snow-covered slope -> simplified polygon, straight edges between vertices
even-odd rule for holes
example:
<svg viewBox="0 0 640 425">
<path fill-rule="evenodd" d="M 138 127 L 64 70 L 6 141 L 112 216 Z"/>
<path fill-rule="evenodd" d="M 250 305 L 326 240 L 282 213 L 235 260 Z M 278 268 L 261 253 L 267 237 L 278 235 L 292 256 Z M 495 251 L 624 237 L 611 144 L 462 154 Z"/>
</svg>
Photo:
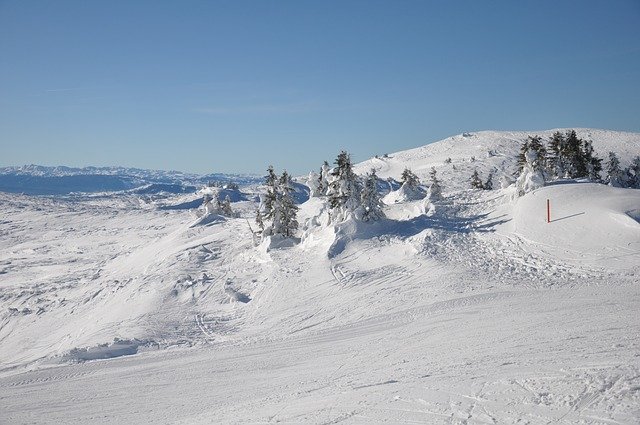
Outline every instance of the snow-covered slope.
<svg viewBox="0 0 640 425">
<path fill-rule="evenodd" d="M 516 169 L 516 160 L 521 144 L 530 136 L 538 135 L 546 142 L 555 131 L 564 132 L 569 129 L 554 129 L 550 130 L 524 132 L 482 131 L 453 136 L 421 147 L 374 158 L 360 163 L 355 167 L 358 173 L 362 174 L 374 168 L 379 176 L 385 178 L 390 177 L 399 180 L 403 170 L 408 167 L 425 182 L 432 166 L 436 169 L 439 177 L 447 181 L 450 189 L 468 188 L 471 175 L 476 168 L 482 177 L 486 178 L 490 172 L 494 172 L 494 182 L 498 183 L 501 176 L 512 176 Z M 621 132 L 617 131 L 575 128 L 578 137 L 587 140 L 592 140 L 595 153 L 601 158 L 608 159 L 608 152 L 613 151 L 620 157 L 622 167 L 628 166 L 630 162 L 640 151 L 640 137 L 638 133 Z"/>
<path fill-rule="evenodd" d="M 512 189 L 477 191 L 466 189 L 473 166 L 482 172 L 511 173 L 523 133 L 481 132 L 358 164 L 360 172 L 376 165 L 379 175 L 397 178 L 406 166 L 424 179 L 432 165 L 442 180 L 444 198 L 429 205 L 420 199 L 385 206 L 386 219 L 373 223 L 345 222 L 338 226 L 325 226 L 326 203 L 314 197 L 300 205 L 301 243 L 281 250 L 255 245 L 250 228 L 256 205 L 252 199 L 232 203 L 241 216 L 204 223 L 189 209 L 164 209 L 134 193 L 88 198 L 47 198 L 0 194 L 0 423 L 241 423 L 264 422 L 323 423 L 637 423 L 640 418 L 640 321 L 636 320 L 640 301 L 640 191 L 586 183 L 553 184 L 516 199 Z M 624 164 L 640 152 L 640 134 L 579 130 L 580 137 L 590 133 L 597 151 L 617 151 Z M 546 223 L 546 199 L 551 202 L 552 222 Z M 189 200 L 181 194 L 172 201 L 178 206 Z M 110 361 L 84 361 L 118 356 Z"/>
</svg>

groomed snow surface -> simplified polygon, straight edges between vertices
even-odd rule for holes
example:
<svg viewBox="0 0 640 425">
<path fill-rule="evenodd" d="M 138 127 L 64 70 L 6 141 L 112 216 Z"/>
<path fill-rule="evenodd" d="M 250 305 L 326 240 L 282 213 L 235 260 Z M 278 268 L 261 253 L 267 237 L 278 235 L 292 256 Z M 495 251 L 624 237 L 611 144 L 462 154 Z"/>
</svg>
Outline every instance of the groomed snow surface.
<svg viewBox="0 0 640 425">
<path fill-rule="evenodd" d="M 513 187 L 489 191 L 466 189 L 473 169 L 499 178 L 512 173 L 519 144 L 529 133 L 483 132 L 454 137 L 422 148 L 372 159 L 357 166 L 358 173 L 376 167 L 379 176 L 397 178 L 407 165 L 425 182 L 432 165 L 442 180 L 444 199 L 427 206 L 424 200 L 405 200 L 385 206 L 386 219 L 373 223 L 346 222 L 337 227 L 322 225 L 326 206 L 316 197 L 300 205 L 300 243 L 255 246 L 247 219 L 253 224 L 255 188 L 245 188 L 246 198 L 232 204 L 241 217 L 202 221 L 194 211 L 166 206 L 188 204 L 194 196 L 178 195 L 159 203 L 133 193 L 58 199 L 0 193 L 0 423 L 185 423 L 250 423 L 467 424 L 526 423 L 636 424 L 640 417 L 640 191 L 574 181 L 561 181 L 515 199 Z M 579 129 L 578 136 L 593 139 L 597 153 L 616 151 L 624 167 L 640 150 L 640 134 Z M 551 200 L 551 223 L 546 222 L 546 199 Z"/>
</svg>

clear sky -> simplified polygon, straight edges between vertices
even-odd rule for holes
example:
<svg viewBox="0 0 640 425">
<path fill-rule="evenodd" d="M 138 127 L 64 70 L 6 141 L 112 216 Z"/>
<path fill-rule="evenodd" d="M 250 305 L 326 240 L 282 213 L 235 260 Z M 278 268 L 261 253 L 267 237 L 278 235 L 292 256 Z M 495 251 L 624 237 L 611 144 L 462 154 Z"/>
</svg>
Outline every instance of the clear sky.
<svg viewBox="0 0 640 425">
<path fill-rule="evenodd" d="M 268 164 L 299 174 L 317 168 L 325 158 L 331 162 L 342 148 L 350 151 L 356 162 L 378 154 L 420 146 L 461 132 L 490 129 L 537 130 L 559 127 L 591 127 L 640 132 L 640 0 L 470 1 L 442 0 L 394 1 L 303 1 L 174 1 L 0 0 L 0 166 L 34 163 L 48 165 L 118 165 L 197 172 L 263 172 Z"/>
</svg>

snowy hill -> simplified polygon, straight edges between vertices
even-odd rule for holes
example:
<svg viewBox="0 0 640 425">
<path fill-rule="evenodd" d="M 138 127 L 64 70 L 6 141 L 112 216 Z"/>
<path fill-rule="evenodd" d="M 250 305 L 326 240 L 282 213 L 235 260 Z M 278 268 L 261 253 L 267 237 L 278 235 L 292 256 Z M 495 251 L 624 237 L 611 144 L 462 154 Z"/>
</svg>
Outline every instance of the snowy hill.
<svg viewBox="0 0 640 425">
<path fill-rule="evenodd" d="M 640 301 L 640 190 L 611 188 L 600 184 L 568 181 L 539 189 L 518 198 L 513 187 L 488 191 L 468 189 L 471 172 L 512 175 L 521 141 L 531 134 L 546 137 L 553 131 L 537 132 L 482 132 L 453 137 L 419 148 L 365 161 L 355 167 L 361 174 L 375 167 L 379 176 L 398 179 L 406 166 L 425 181 L 431 166 L 436 168 L 443 187 L 443 199 L 431 202 L 397 198 L 384 207 L 386 218 L 370 223 L 348 220 L 337 225 L 326 225 L 327 204 L 321 199 L 301 197 L 299 243 L 285 248 L 254 244 L 252 230 L 256 196 L 238 196 L 232 207 L 241 217 L 202 221 L 193 209 L 200 201 L 179 193 L 157 204 L 132 191 L 102 196 L 61 198 L 0 194 L 0 362 L 1 422 L 14 423 L 240 423 L 265 422 L 322 423 L 637 423 L 640 419 L 640 321 L 636 320 Z M 640 152 L 640 134 L 583 129 L 577 135 L 592 139 L 597 154 L 615 151 L 626 165 Z M 551 222 L 546 222 L 546 199 L 551 202 Z"/>
<path fill-rule="evenodd" d="M 431 167 L 436 168 L 438 174 L 448 182 L 451 189 L 467 188 L 470 177 L 474 169 L 478 169 L 479 173 L 485 177 L 493 171 L 496 183 L 503 176 L 512 176 L 516 170 L 516 160 L 521 144 L 530 136 L 541 136 L 545 142 L 556 131 L 564 132 L 569 129 L 555 129 L 542 131 L 519 132 L 482 131 L 453 136 L 440 141 L 417 148 L 373 158 L 356 165 L 356 171 L 361 174 L 373 169 L 383 178 L 391 177 L 397 180 L 406 166 L 425 181 Z M 580 128 L 575 130 L 579 138 L 593 141 L 594 150 L 600 158 L 606 159 L 609 151 L 613 151 L 619 156 L 623 167 L 628 166 L 631 160 L 640 153 L 640 136 L 636 133 Z"/>
</svg>

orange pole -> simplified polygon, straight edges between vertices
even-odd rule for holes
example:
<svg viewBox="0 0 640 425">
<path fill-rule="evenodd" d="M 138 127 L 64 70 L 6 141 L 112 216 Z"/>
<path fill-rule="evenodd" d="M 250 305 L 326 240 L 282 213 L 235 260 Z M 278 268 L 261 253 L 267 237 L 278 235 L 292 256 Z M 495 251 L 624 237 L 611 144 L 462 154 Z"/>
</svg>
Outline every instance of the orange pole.
<svg viewBox="0 0 640 425">
<path fill-rule="evenodd" d="M 550 201 L 551 200 L 547 199 L 547 223 L 550 223 Z"/>
</svg>

